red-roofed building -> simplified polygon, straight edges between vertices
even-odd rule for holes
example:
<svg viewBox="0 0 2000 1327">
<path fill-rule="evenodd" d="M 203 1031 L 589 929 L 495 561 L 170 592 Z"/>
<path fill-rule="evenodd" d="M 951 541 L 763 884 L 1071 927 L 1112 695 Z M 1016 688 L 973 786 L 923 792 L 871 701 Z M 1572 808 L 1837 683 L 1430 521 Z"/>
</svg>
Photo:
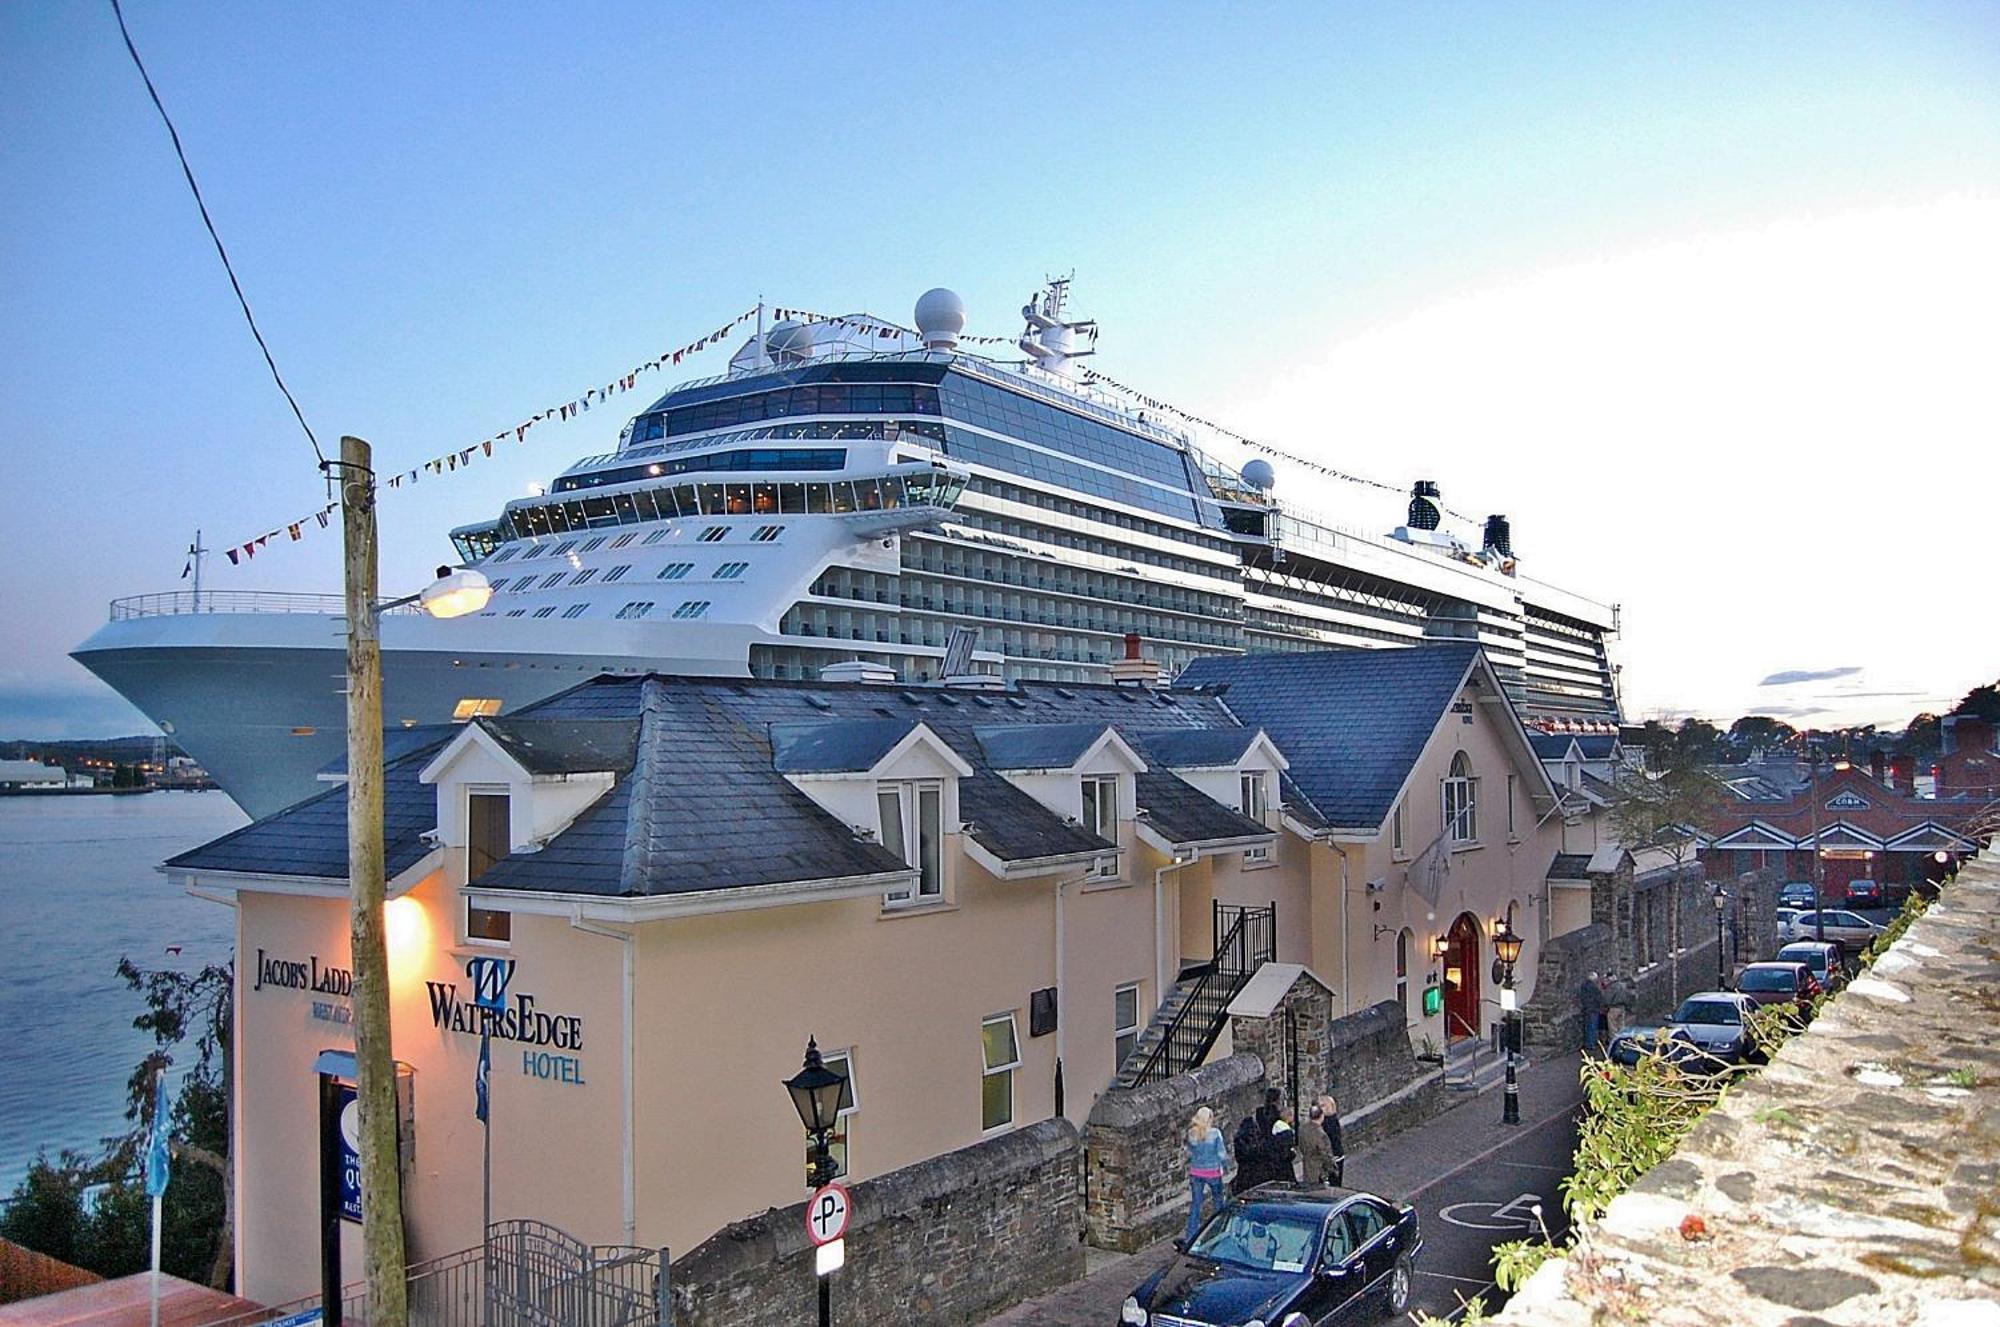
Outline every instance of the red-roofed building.
<svg viewBox="0 0 2000 1327">
<path fill-rule="evenodd" d="M 1848 881 L 1872 877 L 1893 893 L 1948 875 L 1959 859 L 1981 849 L 1980 829 L 1994 812 L 1991 788 L 1935 798 L 1917 798 L 1906 782 L 1878 778 L 1843 761 L 1808 787 L 1781 801 L 1732 801 L 1719 809 L 1705 828 L 1701 858 L 1713 877 L 1775 868 L 1790 880 L 1812 880 L 1814 848 L 1818 848 L 1828 902 L 1843 899 Z M 1947 781 L 1955 768 L 1963 779 L 1987 767 L 1960 759 L 1944 766 Z"/>
</svg>

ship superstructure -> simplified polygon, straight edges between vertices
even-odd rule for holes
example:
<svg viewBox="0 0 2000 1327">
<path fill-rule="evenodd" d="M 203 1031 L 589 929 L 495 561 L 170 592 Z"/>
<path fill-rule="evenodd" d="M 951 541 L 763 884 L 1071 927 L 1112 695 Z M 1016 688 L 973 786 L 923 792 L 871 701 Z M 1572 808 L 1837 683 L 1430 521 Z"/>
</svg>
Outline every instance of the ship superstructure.
<svg viewBox="0 0 2000 1327">
<path fill-rule="evenodd" d="M 1193 431 L 1088 382 L 1093 324 L 1068 319 L 1061 281 L 1025 307 L 1020 363 L 975 355 L 960 343 L 966 314 L 955 294 L 935 289 L 918 301 L 914 332 L 866 315 L 757 327 L 719 376 L 678 385 L 626 424 L 614 450 L 573 463 L 542 494 L 509 502 L 499 516 L 451 532 L 462 560 L 488 576 L 496 593 L 481 614 L 452 622 L 394 613 L 383 620 L 385 717 L 412 727 L 516 707 L 601 670 L 810 678 L 834 664 L 870 667 L 912 681 L 939 677 L 956 632 L 956 670 L 1059 682 L 1105 680 L 1131 638 L 1169 676 L 1203 653 L 1396 646 L 1439 637 L 1480 640 L 1516 701 L 1530 716 L 1611 723 L 1619 712 L 1607 637 L 1617 629 L 1614 609 L 1519 575 L 1504 517 L 1468 539 L 1449 528 L 1434 484 L 1418 484 L 1406 524 L 1385 535 L 1340 528 L 1277 500 L 1267 462 L 1232 469 L 1209 456 Z M 340 617 L 326 597 L 209 593 L 124 599 L 76 657 L 163 726 L 253 814 L 295 801 L 341 749 Z"/>
</svg>

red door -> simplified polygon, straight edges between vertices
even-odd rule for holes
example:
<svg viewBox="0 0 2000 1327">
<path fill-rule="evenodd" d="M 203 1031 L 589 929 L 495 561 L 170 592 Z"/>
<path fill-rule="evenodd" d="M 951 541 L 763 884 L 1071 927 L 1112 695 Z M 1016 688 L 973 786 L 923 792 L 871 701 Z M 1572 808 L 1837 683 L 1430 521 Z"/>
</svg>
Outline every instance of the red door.
<svg viewBox="0 0 2000 1327">
<path fill-rule="evenodd" d="M 1480 981 L 1479 970 L 1480 928 L 1478 920 L 1469 913 L 1463 913 L 1455 920 L 1448 933 L 1444 965 L 1445 990 L 1444 1009 L 1447 1040 L 1480 1036 Z"/>
</svg>

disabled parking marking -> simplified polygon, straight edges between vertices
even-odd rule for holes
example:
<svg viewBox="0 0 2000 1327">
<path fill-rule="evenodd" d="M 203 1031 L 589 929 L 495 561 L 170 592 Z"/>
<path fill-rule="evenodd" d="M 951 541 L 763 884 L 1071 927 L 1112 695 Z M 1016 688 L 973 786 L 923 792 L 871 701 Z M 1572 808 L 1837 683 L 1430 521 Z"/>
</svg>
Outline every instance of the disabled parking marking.
<svg viewBox="0 0 2000 1327">
<path fill-rule="evenodd" d="M 1540 1194 L 1525 1192 L 1503 1204 L 1479 1201 L 1469 1201 L 1449 1205 L 1439 1211 L 1439 1219 L 1466 1229 L 1489 1231 L 1535 1230 L 1540 1222 L 1534 1210 L 1542 1201 Z"/>
</svg>

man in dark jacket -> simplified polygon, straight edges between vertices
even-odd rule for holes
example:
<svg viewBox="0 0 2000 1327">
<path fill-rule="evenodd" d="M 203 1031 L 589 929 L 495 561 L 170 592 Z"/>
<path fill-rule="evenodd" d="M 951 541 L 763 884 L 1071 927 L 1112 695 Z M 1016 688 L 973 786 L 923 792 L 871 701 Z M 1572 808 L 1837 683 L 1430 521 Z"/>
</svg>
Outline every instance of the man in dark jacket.
<svg viewBox="0 0 2000 1327">
<path fill-rule="evenodd" d="M 1579 990 L 1579 1000 L 1583 1029 L 1583 1050 L 1586 1055 L 1594 1055 L 1602 1050 L 1605 1015 L 1605 988 L 1597 971 L 1591 971 L 1583 981 Z"/>
<path fill-rule="evenodd" d="M 1231 1192 L 1238 1195 L 1267 1179 L 1265 1155 L 1269 1131 L 1260 1127 L 1254 1114 L 1243 1118 L 1234 1134 L 1232 1145 L 1238 1171 L 1231 1182 Z"/>
<path fill-rule="evenodd" d="M 1331 1150 L 1332 1160 L 1328 1171 L 1327 1182 L 1338 1187 L 1343 1183 L 1345 1152 L 1338 1110 L 1337 1100 L 1330 1095 L 1320 1097 L 1318 1105 L 1321 1113 L 1320 1125 L 1326 1137 Z"/>
</svg>

